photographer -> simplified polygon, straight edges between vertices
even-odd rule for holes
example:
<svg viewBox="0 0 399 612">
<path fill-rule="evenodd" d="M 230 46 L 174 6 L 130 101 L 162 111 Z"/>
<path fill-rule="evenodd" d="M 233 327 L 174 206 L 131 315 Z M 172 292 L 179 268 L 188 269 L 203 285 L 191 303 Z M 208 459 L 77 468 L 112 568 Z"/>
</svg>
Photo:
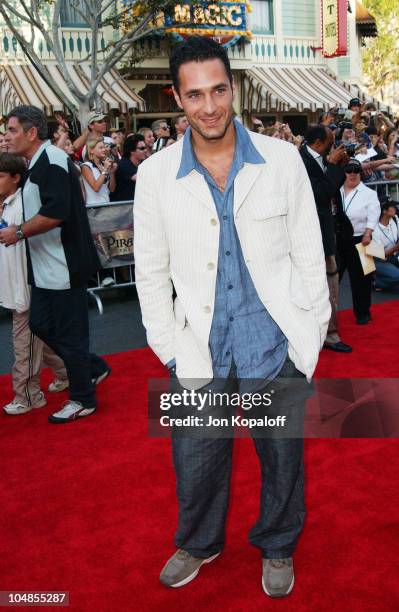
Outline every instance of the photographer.
<svg viewBox="0 0 399 612">
<path fill-rule="evenodd" d="M 397 203 L 387 198 L 381 205 L 381 214 L 379 222 L 376 226 L 373 235 L 373 240 L 384 246 L 386 260 L 375 258 L 376 271 L 375 286 L 375 290 L 395 290 L 399 289 L 399 222 L 397 215 Z"/>
<path fill-rule="evenodd" d="M 338 331 L 338 322 L 337 313 L 339 289 L 338 271 L 335 256 L 336 251 L 335 236 L 335 225 L 333 213 L 333 202 L 345 180 L 345 174 L 343 170 L 349 159 L 343 144 L 333 150 L 333 133 L 329 128 L 323 125 L 311 125 L 305 136 L 305 142 L 299 150 L 309 176 L 315 199 L 321 228 L 332 312 L 329 324 L 328 331 L 324 347 L 337 352 L 351 352 L 351 347 L 341 341 Z"/>
</svg>

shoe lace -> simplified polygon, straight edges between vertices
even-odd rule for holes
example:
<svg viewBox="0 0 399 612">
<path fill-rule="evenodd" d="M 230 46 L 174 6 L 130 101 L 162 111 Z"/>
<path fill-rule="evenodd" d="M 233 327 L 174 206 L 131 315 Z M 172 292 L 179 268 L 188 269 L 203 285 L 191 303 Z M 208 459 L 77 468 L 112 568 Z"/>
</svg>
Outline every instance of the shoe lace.
<svg viewBox="0 0 399 612">
<path fill-rule="evenodd" d="M 191 556 L 187 551 L 180 549 L 179 549 L 176 556 L 179 560 L 183 561 L 191 557 Z"/>
<path fill-rule="evenodd" d="M 271 559 L 270 562 L 270 566 L 274 568 L 275 569 L 280 569 L 285 566 L 289 566 L 288 567 L 291 565 L 290 560 L 290 558 L 284 558 L 282 559 Z"/>
</svg>

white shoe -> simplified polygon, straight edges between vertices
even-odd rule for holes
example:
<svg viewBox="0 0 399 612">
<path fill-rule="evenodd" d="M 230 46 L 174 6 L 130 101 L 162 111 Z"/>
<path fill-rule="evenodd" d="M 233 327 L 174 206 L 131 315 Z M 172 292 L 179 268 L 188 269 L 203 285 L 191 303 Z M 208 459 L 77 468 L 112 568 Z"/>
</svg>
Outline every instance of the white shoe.
<svg viewBox="0 0 399 612">
<path fill-rule="evenodd" d="M 103 288 L 109 287 L 115 285 L 115 279 L 112 277 L 108 276 L 103 279 L 101 283 L 101 287 L 105 287 Z"/>
<path fill-rule="evenodd" d="M 8 404 L 3 407 L 3 409 L 7 414 L 12 415 L 17 415 L 24 414 L 36 408 L 41 408 L 47 405 L 47 402 L 44 396 L 44 392 L 40 392 L 38 400 L 35 404 L 30 406 L 24 405 L 14 400 Z"/>
<path fill-rule="evenodd" d="M 68 388 L 69 387 L 69 383 L 68 379 L 65 380 L 61 380 L 57 378 L 55 378 L 50 384 L 48 387 L 48 391 L 54 393 L 60 392 Z"/>
<path fill-rule="evenodd" d="M 78 418 L 87 416 L 92 414 L 96 409 L 96 407 L 90 408 L 84 408 L 80 402 L 69 400 L 63 404 L 63 406 L 60 411 L 54 413 L 48 417 L 49 423 L 66 423 L 74 420 Z"/>
</svg>

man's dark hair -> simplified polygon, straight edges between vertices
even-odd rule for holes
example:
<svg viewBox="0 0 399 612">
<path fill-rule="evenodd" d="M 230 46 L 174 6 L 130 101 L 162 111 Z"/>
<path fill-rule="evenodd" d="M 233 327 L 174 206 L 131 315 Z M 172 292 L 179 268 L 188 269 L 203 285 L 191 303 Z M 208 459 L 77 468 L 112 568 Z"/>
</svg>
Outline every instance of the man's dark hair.
<svg viewBox="0 0 399 612">
<path fill-rule="evenodd" d="M 131 153 L 136 151 L 137 145 L 140 142 L 145 142 L 144 136 L 141 134 L 136 134 L 133 136 L 129 136 L 125 141 L 123 147 L 123 157 L 128 158 L 130 158 Z"/>
<path fill-rule="evenodd" d="M 314 144 L 318 140 L 324 143 L 327 139 L 328 133 L 325 125 L 313 124 L 307 128 L 305 135 L 306 144 L 310 145 Z"/>
<path fill-rule="evenodd" d="M 371 135 L 378 135 L 378 132 L 376 127 L 370 126 L 368 127 L 366 127 L 365 130 L 364 130 L 366 134 Z"/>
<path fill-rule="evenodd" d="M 389 210 L 390 208 L 394 208 L 396 211 L 396 215 L 398 211 L 398 207 L 399 203 L 385 196 L 381 199 L 380 203 L 381 211 L 381 216 L 383 215 L 385 211 Z"/>
<path fill-rule="evenodd" d="M 0 172 L 9 174 L 12 176 L 20 175 L 22 180 L 22 178 L 26 172 L 26 166 L 22 157 L 21 156 L 9 153 L 2 153 L 0 156 Z"/>
<path fill-rule="evenodd" d="M 11 111 L 7 116 L 7 122 L 10 118 L 15 117 L 23 127 L 24 132 L 28 131 L 31 127 L 36 127 L 39 140 L 46 140 L 48 133 L 48 126 L 46 117 L 42 110 L 34 106 L 20 105 L 11 110 Z"/>
<path fill-rule="evenodd" d="M 220 59 L 224 65 L 228 77 L 231 85 L 233 81 L 233 77 L 229 59 L 225 48 L 211 38 L 199 36 L 193 36 L 183 43 L 177 46 L 173 51 L 170 60 L 170 70 L 173 84 L 177 92 L 179 91 L 179 80 L 178 76 L 180 67 L 184 64 L 190 62 L 202 62 L 214 59 Z"/>
</svg>

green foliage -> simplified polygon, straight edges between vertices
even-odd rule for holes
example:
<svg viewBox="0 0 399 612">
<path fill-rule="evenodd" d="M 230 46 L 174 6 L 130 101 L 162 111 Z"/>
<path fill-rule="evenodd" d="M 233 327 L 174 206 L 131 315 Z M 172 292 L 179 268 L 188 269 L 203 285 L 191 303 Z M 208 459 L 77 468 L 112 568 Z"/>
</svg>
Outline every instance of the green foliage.
<svg viewBox="0 0 399 612">
<path fill-rule="evenodd" d="M 398 42 L 399 20 L 399 0 L 363 0 L 363 4 L 376 19 L 378 31 L 378 37 L 367 41 L 363 57 L 363 67 L 370 93 L 384 97 L 384 88 L 393 81 L 399 80 L 399 49 Z"/>
</svg>

